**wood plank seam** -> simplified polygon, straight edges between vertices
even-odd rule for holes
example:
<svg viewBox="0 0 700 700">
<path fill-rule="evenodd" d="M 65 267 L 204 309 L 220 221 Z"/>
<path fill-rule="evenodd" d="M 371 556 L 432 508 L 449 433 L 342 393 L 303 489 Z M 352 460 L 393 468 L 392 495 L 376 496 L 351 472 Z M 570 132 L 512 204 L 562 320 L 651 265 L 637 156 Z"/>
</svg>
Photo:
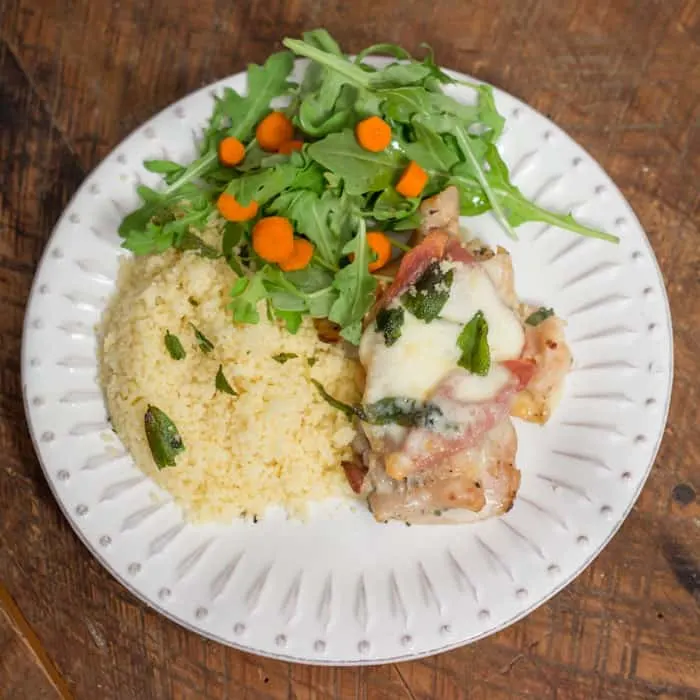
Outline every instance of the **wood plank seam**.
<svg viewBox="0 0 700 700">
<path fill-rule="evenodd" d="M 30 653 L 36 660 L 47 678 L 63 700 L 74 700 L 66 682 L 49 656 L 38 637 L 4 585 L 0 582 L 0 606 L 18 633 Z"/>
</svg>

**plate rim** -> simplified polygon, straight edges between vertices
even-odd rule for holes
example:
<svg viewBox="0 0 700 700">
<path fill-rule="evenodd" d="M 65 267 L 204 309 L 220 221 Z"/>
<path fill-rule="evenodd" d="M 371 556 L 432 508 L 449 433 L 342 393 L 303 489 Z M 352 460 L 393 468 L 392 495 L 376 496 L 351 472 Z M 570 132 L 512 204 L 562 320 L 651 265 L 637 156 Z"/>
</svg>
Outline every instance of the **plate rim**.
<svg viewBox="0 0 700 700">
<path fill-rule="evenodd" d="M 71 528 L 88 551 L 114 579 L 132 595 L 153 610 L 188 631 L 235 649 L 270 659 L 306 665 L 350 667 L 357 666 L 372 666 L 421 659 L 472 644 L 504 630 L 523 619 L 548 602 L 581 575 L 600 555 L 620 529 L 637 502 L 654 466 L 665 434 L 674 387 L 675 358 L 672 314 L 663 274 L 646 231 L 625 195 L 605 169 L 576 139 L 541 112 L 508 91 L 462 72 L 442 67 L 448 74 L 459 79 L 492 86 L 496 93 L 500 93 L 537 115 L 543 121 L 565 134 L 596 165 L 619 194 L 630 217 L 639 228 L 661 290 L 668 341 L 669 366 L 665 400 L 660 418 L 661 429 L 651 452 L 651 457 L 635 491 L 631 493 L 626 507 L 610 526 L 610 532 L 597 547 L 587 552 L 580 566 L 545 595 L 501 623 L 467 639 L 456 640 L 434 648 L 393 656 L 358 658 L 349 660 L 333 658 L 304 658 L 241 644 L 195 626 L 172 611 L 166 609 L 131 585 L 129 581 L 115 570 L 99 550 L 91 544 L 58 494 L 40 450 L 32 419 L 32 410 L 28 400 L 26 379 L 31 370 L 28 357 L 29 309 L 37 295 L 39 273 L 46 263 L 53 241 L 73 204 L 97 169 L 115 153 L 123 143 L 171 110 L 182 101 L 199 94 L 211 93 L 215 87 L 246 75 L 246 70 L 230 74 L 181 96 L 139 124 L 119 141 L 85 176 L 66 204 L 44 245 L 44 249 L 35 268 L 32 283 L 25 307 L 25 314 L 22 327 L 20 374 L 25 418 L 35 455 L 54 499 Z M 296 58 L 296 64 L 307 64 L 307 60 Z"/>
</svg>

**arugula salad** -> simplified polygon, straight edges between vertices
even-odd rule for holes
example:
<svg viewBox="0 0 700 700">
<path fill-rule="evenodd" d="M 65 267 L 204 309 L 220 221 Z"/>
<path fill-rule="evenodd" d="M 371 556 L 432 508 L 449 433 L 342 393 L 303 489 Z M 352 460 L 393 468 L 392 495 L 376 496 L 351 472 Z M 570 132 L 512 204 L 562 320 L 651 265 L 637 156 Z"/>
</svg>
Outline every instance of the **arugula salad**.
<svg viewBox="0 0 700 700">
<path fill-rule="evenodd" d="M 146 160 L 145 168 L 162 176 L 163 188 L 137 187 L 143 205 L 124 218 L 119 229 L 123 247 L 138 255 L 158 254 L 170 249 L 191 250 L 205 257 L 223 257 L 239 277 L 231 289 L 231 310 L 234 323 L 258 323 L 263 299 L 269 318 L 281 321 L 294 334 L 305 316 L 331 321 L 349 343 L 359 344 L 363 319 L 375 300 L 377 285 L 391 278 L 383 268 L 395 254 L 407 251 L 404 233 L 418 228 L 420 202 L 453 184 L 459 191 L 461 216 L 475 216 L 491 210 L 507 235 L 516 239 L 516 227 L 527 221 L 543 222 L 587 236 L 617 242 L 616 237 L 581 224 L 571 216 L 549 211 L 528 200 L 510 180 L 508 169 L 496 147 L 505 119 L 498 113 L 490 85 L 467 83 L 477 97 L 475 105 L 464 105 L 446 94 L 442 87 L 457 82 L 438 67 L 430 50 L 420 61 L 393 43 L 372 45 L 353 58 L 346 56 L 325 29 L 306 32 L 301 39 L 284 39 L 285 51 L 271 55 L 263 65 L 249 65 L 245 96 L 227 87 L 216 99 L 195 160 L 185 165 L 167 160 Z M 209 245 L 197 234 L 221 216 L 225 221 L 219 246 Z M 299 84 L 291 79 L 295 55 L 311 60 Z M 376 54 L 392 59 L 380 68 L 366 60 Z M 279 98 L 287 98 L 287 106 L 276 111 L 270 105 Z"/>
</svg>

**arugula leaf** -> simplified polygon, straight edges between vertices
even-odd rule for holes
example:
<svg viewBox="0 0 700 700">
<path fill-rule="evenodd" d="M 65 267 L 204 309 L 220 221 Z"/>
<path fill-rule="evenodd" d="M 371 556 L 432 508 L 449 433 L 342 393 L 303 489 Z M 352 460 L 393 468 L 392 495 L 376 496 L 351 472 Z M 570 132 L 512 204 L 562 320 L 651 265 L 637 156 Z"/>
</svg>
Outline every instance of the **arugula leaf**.
<svg viewBox="0 0 700 700">
<path fill-rule="evenodd" d="M 201 215 L 204 219 L 209 213 L 209 205 L 201 190 L 195 185 L 184 186 L 181 192 L 170 195 L 166 195 L 145 186 L 141 185 L 135 189 L 144 202 L 143 206 L 126 216 L 122 221 L 118 230 L 119 234 L 126 239 L 124 246 L 128 248 L 129 236 L 135 233 L 149 233 L 153 235 L 156 231 L 148 226 L 152 224 L 160 228 L 167 227 L 168 232 L 179 225 L 178 214 L 182 214 L 179 205 L 187 201 L 190 217 Z"/>
<path fill-rule="evenodd" d="M 488 324 L 482 312 L 478 311 L 464 327 L 457 340 L 457 344 L 462 353 L 457 365 L 474 374 L 484 376 L 488 374 L 491 362 L 488 341 Z"/>
<path fill-rule="evenodd" d="M 482 187 L 473 175 L 472 167 L 462 161 L 452 169 L 452 173 L 447 184 L 456 186 L 459 190 L 460 206 L 460 214 L 464 216 L 476 216 L 490 210 L 491 204 Z"/>
<path fill-rule="evenodd" d="M 353 122 L 354 106 L 357 96 L 357 91 L 353 86 L 348 84 L 343 76 L 318 64 L 311 64 L 300 89 L 300 103 L 296 120 L 297 124 L 305 133 L 318 138 L 348 126 Z M 303 38 L 306 43 L 334 55 L 342 57 L 342 53 L 338 45 L 326 30 L 320 29 L 304 33 Z"/>
<path fill-rule="evenodd" d="M 190 325 L 194 332 L 200 350 L 206 354 L 210 353 L 214 348 L 214 346 L 209 339 L 194 326 L 191 322 Z"/>
<path fill-rule="evenodd" d="M 393 149 L 375 153 L 363 149 L 357 142 L 353 132 L 349 129 L 329 135 L 308 147 L 308 155 L 325 168 L 342 177 L 348 195 L 360 195 L 369 192 L 384 190 L 392 184 L 405 165 L 405 161 L 399 151 Z"/>
<path fill-rule="evenodd" d="M 225 191 L 233 196 L 244 206 L 254 199 L 261 207 L 269 201 L 288 190 L 307 190 L 321 194 L 325 187 L 324 173 L 320 166 L 308 157 L 300 153 L 294 153 L 289 156 L 282 156 L 282 160 L 262 169 L 250 171 L 235 179 L 231 180 Z"/>
<path fill-rule="evenodd" d="M 291 359 L 297 358 L 299 354 L 293 353 L 283 352 L 272 356 L 272 359 L 280 364 L 284 364 Z"/>
<path fill-rule="evenodd" d="M 183 166 L 175 162 L 168 160 L 151 159 L 143 161 L 144 168 L 149 171 L 159 174 L 171 174 L 180 170 L 183 169 Z"/>
<path fill-rule="evenodd" d="M 393 63 L 381 69 L 373 69 L 364 65 L 361 61 L 351 62 L 340 53 L 329 51 L 327 47 L 316 46 L 309 42 L 286 38 L 282 43 L 288 48 L 298 55 L 304 56 L 338 73 L 348 82 L 359 88 L 377 90 L 419 83 L 424 83 L 424 88 L 430 88 L 428 78 L 442 82 L 454 82 L 445 73 L 439 70 L 430 56 L 422 64 L 414 60 L 407 63 Z M 382 48 L 387 49 L 392 53 L 397 53 L 397 49 L 404 56 L 411 56 L 398 47 L 383 43 Z"/>
<path fill-rule="evenodd" d="M 409 217 L 416 212 L 421 201 L 421 198 L 406 198 L 399 194 L 393 187 L 389 187 L 382 192 L 376 199 L 367 214 L 369 216 L 377 221 L 385 221 L 392 220 L 397 221 Z M 415 228 L 413 225 L 408 228 Z"/>
<path fill-rule="evenodd" d="M 341 240 L 340 233 L 331 226 L 331 214 L 343 206 L 341 199 L 331 191 L 326 191 L 320 197 L 315 193 L 307 190 L 303 190 L 284 200 L 277 200 L 272 204 L 271 209 L 278 213 L 282 213 L 294 221 L 296 231 L 306 236 L 316 247 L 317 254 L 329 265 L 336 266 L 343 244 L 347 241 Z"/>
<path fill-rule="evenodd" d="M 224 226 L 222 238 L 222 253 L 226 258 L 234 254 L 234 249 L 240 244 L 249 228 L 249 224 L 245 223 L 231 222 L 227 222 Z"/>
<path fill-rule="evenodd" d="M 500 200 L 492 188 L 492 180 L 488 179 L 482 165 L 478 160 L 472 145 L 472 139 L 462 126 L 456 125 L 454 133 L 458 144 L 462 151 L 467 161 L 483 190 L 497 219 L 505 231 L 512 239 L 517 240 L 517 235 L 508 218 L 501 204 Z"/>
<path fill-rule="evenodd" d="M 186 356 L 186 352 L 181 342 L 177 336 L 172 334 L 167 329 L 164 339 L 164 343 L 169 354 L 175 360 L 183 360 Z"/>
<path fill-rule="evenodd" d="M 448 300 L 453 279 L 454 273 L 453 269 L 443 271 L 440 261 L 435 261 L 428 266 L 423 274 L 413 286 L 401 296 L 401 302 L 408 311 L 417 318 L 429 323 L 437 318 Z"/>
<path fill-rule="evenodd" d="M 544 209 L 526 198 L 515 185 L 511 184 L 507 168 L 494 144 L 489 144 L 486 153 L 486 162 L 489 168 L 486 178 L 494 195 L 498 197 L 503 211 L 507 217 L 510 224 L 516 226 L 529 221 L 537 221 L 571 231 L 587 237 L 596 238 L 614 243 L 619 243 L 619 237 L 581 224 L 575 220 L 571 214 L 560 214 Z"/>
<path fill-rule="evenodd" d="M 366 236 L 365 222 L 361 220 L 356 237 L 349 242 L 342 251 L 344 255 L 354 254 L 353 261 L 337 273 L 333 282 L 333 286 L 340 294 L 333 304 L 328 315 L 329 320 L 341 326 L 341 335 L 352 344 L 358 345 L 360 340 L 362 328 L 362 319 L 374 301 L 374 294 L 378 281 L 368 272 L 368 265 L 371 258 Z"/>
<path fill-rule="evenodd" d="M 400 60 L 411 60 L 412 58 L 411 54 L 399 45 L 388 43 L 377 43 L 366 48 L 358 54 L 355 59 L 355 63 L 362 64 L 365 58 L 372 55 L 388 55 Z M 374 70 L 374 67 L 369 67 L 373 70 Z"/>
<path fill-rule="evenodd" d="M 162 175 L 166 183 L 169 183 L 181 175 L 185 168 L 185 167 L 175 162 L 167 160 L 147 160 L 143 162 L 144 168 L 150 172 Z"/>
<path fill-rule="evenodd" d="M 320 318 L 327 317 L 333 304 L 338 297 L 338 293 L 333 286 L 333 277 L 326 271 L 312 265 L 303 270 L 296 272 L 284 273 L 277 267 L 267 267 L 263 273 L 264 287 L 269 294 L 273 305 L 277 314 L 296 312 L 308 313 L 314 317 Z"/>
<path fill-rule="evenodd" d="M 228 308 L 232 310 L 234 322 L 255 324 L 259 322 L 259 313 L 257 309 L 257 303 L 268 295 L 263 282 L 263 271 L 259 271 L 250 277 L 242 277 L 238 279 L 231 289 L 230 295 L 233 299 Z"/>
<path fill-rule="evenodd" d="M 385 345 L 389 347 L 395 344 L 401 336 L 404 319 L 404 311 L 403 307 L 399 306 L 390 309 L 384 308 L 379 311 L 376 318 L 375 326 L 375 330 L 383 334 Z"/>
<path fill-rule="evenodd" d="M 269 152 L 263 150 L 258 144 L 256 139 L 253 139 L 246 148 L 244 160 L 236 166 L 236 170 L 240 172 L 246 172 L 259 169 L 263 166 L 263 162 L 267 162 L 267 158 L 271 155 Z M 232 179 L 230 176 L 228 180 Z"/>
<path fill-rule="evenodd" d="M 218 371 L 215 378 L 215 390 L 234 396 L 238 396 L 238 394 L 231 386 L 227 380 L 223 372 L 223 367 L 220 363 Z"/>
<path fill-rule="evenodd" d="M 488 129 L 487 133 L 482 134 L 482 138 L 492 143 L 496 142 L 501 135 L 505 124 L 505 119 L 498 111 L 495 102 L 492 85 L 481 84 L 476 88 L 479 94 L 478 107 L 478 121 Z"/>
<path fill-rule="evenodd" d="M 133 230 L 122 243 L 122 247 L 133 252 L 137 256 L 162 253 L 173 245 L 174 235 L 172 231 L 164 230 L 163 227 L 150 222 L 145 225 L 144 230 Z"/>
<path fill-rule="evenodd" d="M 554 310 L 551 308 L 540 307 L 539 309 L 532 313 L 525 319 L 525 323 L 532 326 L 536 326 L 538 325 L 548 318 L 554 315 Z"/>
<path fill-rule="evenodd" d="M 239 278 L 245 277 L 245 271 L 242 264 L 241 257 L 241 250 L 243 242 L 251 227 L 251 222 L 240 223 L 236 222 L 227 222 L 224 226 L 221 245 L 222 249 L 222 254 L 231 268 Z"/>
<path fill-rule="evenodd" d="M 431 127 L 435 128 L 435 120 L 439 120 L 440 128 L 435 129 L 440 132 L 449 131 L 451 123 L 446 117 L 454 117 L 466 124 L 472 124 L 478 120 L 479 110 L 478 106 L 460 103 L 441 92 L 430 92 L 421 87 L 412 86 L 391 89 L 379 95 L 383 98 L 381 109 L 387 119 L 404 124 L 409 124 L 418 116 L 426 125 L 431 122 Z"/>
<path fill-rule="evenodd" d="M 329 50 L 325 47 L 316 46 L 308 42 L 289 38 L 285 38 L 282 43 L 286 47 L 298 55 L 309 58 L 319 64 L 332 70 L 341 76 L 349 83 L 361 88 L 370 88 L 370 75 L 359 66 L 350 62 L 342 55 Z"/>
<path fill-rule="evenodd" d="M 433 48 L 428 44 L 424 42 L 419 45 L 426 50 L 426 56 L 422 62 L 425 65 L 431 68 L 432 74 L 432 78 L 439 83 L 459 83 L 469 87 L 473 87 L 472 83 L 465 81 L 457 80 L 453 78 L 439 68 L 435 61 Z"/>
<path fill-rule="evenodd" d="M 431 52 L 421 64 L 414 60 L 408 63 L 392 64 L 381 70 L 374 70 L 362 64 L 350 62 L 335 49 L 286 38 L 284 44 L 296 53 L 309 58 L 317 65 L 336 73 L 341 81 L 355 86 L 358 91 L 356 110 L 379 108 L 384 118 L 393 124 L 401 124 L 415 129 L 414 120 L 439 136 L 455 135 L 462 162 L 451 166 L 452 183 L 457 185 L 463 195 L 462 214 L 473 215 L 491 209 L 508 236 L 516 238 L 514 227 L 526 221 L 539 221 L 571 230 L 580 234 L 616 242 L 618 238 L 577 223 L 572 216 L 550 212 L 525 199 L 510 182 L 507 171 L 494 173 L 490 159 L 494 160 L 499 156 L 490 150 L 502 132 L 504 121 L 496 107 L 491 86 L 455 81 L 436 66 Z M 393 179 L 386 171 L 387 162 L 374 164 L 382 172 L 375 183 L 371 176 L 372 166 L 357 161 L 356 154 L 343 153 L 340 158 L 333 158 L 332 147 L 341 143 L 325 142 L 330 138 L 340 138 L 343 132 L 332 134 L 309 148 L 311 154 L 339 180 L 345 180 L 350 194 L 362 194 L 386 187 Z M 440 83 L 461 82 L 478 91 L 477 105 L 461 104 L 441 91 Z M 435 178 L 433 189 L 442 184 L 449 168 L 441 167 L 431 173 Z M 380 45 L 380 50 L 406 57 L 407 53 L 390 45 Z M 425 149 L 418 147 L 421 160 L 427 160 Z M 342 166 L 347 159 L 351 164 L 347 170 Z M 439 157 L 449 157 L 442 148 Z M 437 146 L 434 138 L 430 145 Z"/>
<path fill-rule="evenodd" d="M 299 173 L 299 168 L 290 162 L 283 162 L 271 169 L 266 169 L 247 173 L 231 181 L 225 191 L 235 197 L 238 202 L 245 207 L 253 199 L 261 206 L 274 197 L 292 185 Z"/>
<path fill-rule="evenodd" d="M 174 466 L 177 455 L 184 451 L 185 447 L 182 439 L 174 423 L 165 413 L 155 406 L 149 404 L 144 417 L 145 432 L 152 456 L 158 470 Z"/>
<path fill-rule="evenodd" d="M 243 97 L 230 88 L 225 88 L 222 96 L 216 98 L 212 117 L 203 137 L 200 157 L 179 171 L 166 172 L 166 187 L 161 193 L 141 187 L 138 191 L 145 204 L 125 217 L 119 228 L 119 234 L 126 239 L 123 246 L 130 249 L 148 250 L 146 239 L 157 238 L 157 242 L 149 247 L 160 253 L 170 231 L 160 231 L 148 226 L 149 222 L 163 225 L 163 220 L 175 219 L 173 209 L 180 203 L 188 209 L 207 209 L 206 214 L 199 223 L 203 225 L 211 210 L 211 193 L 203 190 L 195 183 L 219 169 L 217 149 L 218 140 L 226 136 L 234 136 L 243 141 L 249 140 L 254 128 L 267 111 L 271 100 L 287 92 L 290 87 L 288 77 L 293 67 L 293 56 L 288 52 L 280 52 L 270 56 L 263 66 L 249 65 L 247 94 Z M 150 166 L 162 170 L 170 167 L 161 162 Z M 201 201 L 199 207 L 192 201 L 197 198 Z"/>
<path fill-rule="evenodd" d="M 303 319 L 304 314 L 302 312 L 294 311 L 286 311 L 275 308 L 274 313 L 275 317 L 283 321 L 288 332 L 293 335 L 297 333 Z"/>
<path fill-rule="evenodd" d="M 412 121 L 415 134 L 415 141 L 402 144 L 403 149 L 409 159 L 415 161 L 426 170 L 435 170 L 447 173 L 457 164 L 460 159 L 458 154 L 448 146 L 439 134 L 428 128 L 417 118 Z"/>
<path fill-rule="evenodd" d="M 405 218 L 392 222 L 391 229 L 396 232 L 407 231 L 412 231 L 419 227 L 421 222 L 420 212 L 416 211 Z"/>
<path fill-rule="evenodd" d="M 286 93 L 292 85 L 287 80 L 294 66 L 293 56 L 288 52 L 284 51 L 272 54 L 262 66 L 253 64 L 248 65 L 246 95 L 242 96 L 230 87 L 224 88 L 222 96 L 217 97 L 214 112 L 204 144 L 208 150 L 216 146 L 212 138 L 219 130 L 226 129 L 226 136 L 234 136 L 244 142 L 250 138 L 255 127 L 268 111 L 271 100 Z"/>
<path fill-rule="evenodd" d="M 432 71 L 430 67 L 422 64 L 413 62 L 414 63 L 393 63 L 372 74 L 370 80 L 369 85 L 373 90 L 391 89 L 409 86 L 423 83 L 425 79 L 432 75 Z"/>
</svg>

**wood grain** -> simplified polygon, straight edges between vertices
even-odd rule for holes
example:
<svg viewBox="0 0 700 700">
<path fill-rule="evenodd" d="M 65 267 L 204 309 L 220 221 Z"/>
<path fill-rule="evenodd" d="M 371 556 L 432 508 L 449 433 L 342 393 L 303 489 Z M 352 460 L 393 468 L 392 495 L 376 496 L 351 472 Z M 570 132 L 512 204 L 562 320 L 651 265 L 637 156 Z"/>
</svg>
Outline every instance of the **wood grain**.
<svg viewBox="0 0 700 700">
<path fill-rule="evenodd" d="M 453 0 L 420 1 L 218 0 L 122 0 L 114 3 L 83 0 L 3 0 L 0 6 L 0 384 L 0 576 L 76 698 L 319 699 L 323 698 L 485 700 L 534 697 L 539 700 L 688 699 L 700 695 L 700 505 L 700 434 L 697 427 L 700 313 L 700 3 L 695 0 Z M 50 496 L 33 452 L 24 421 L 19 373 L 21 326 L 32 275 L 53 224 L 82 179 L 125 135 L 153 113 L 192 90 L 265 58 L 283 36 L 324 25 L 351 51 L 377 41 L 399 42 L 416 51 L 423 40 L 433 45 L 441 62 L 499 85 L 551 116 L 601 162 L 625 193 L 648 232 L 666 280 L 674 318 L 676 375 L 669 427 L 650 480 L 627 522 L 606 550 L 572 585 L 520 623 L 475 645 L 416 662 L 359 669 L 305 667 L 262 659 L 200 639 L 147 609 L 104 572 L 75 537 Z M 24 663 L 0 663 L 0 698 L 41 698 Z"/>
</svg>

